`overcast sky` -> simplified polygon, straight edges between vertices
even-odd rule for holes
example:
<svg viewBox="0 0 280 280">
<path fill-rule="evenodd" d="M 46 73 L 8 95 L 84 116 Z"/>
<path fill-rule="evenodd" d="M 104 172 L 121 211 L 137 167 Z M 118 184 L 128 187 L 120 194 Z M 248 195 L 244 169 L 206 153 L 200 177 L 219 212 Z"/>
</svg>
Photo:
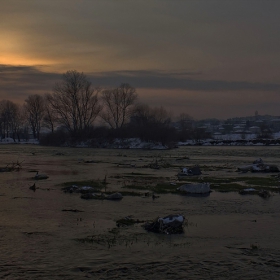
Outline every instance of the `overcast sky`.
<svg viewBox="0 0 280 280">
<path fill-rule="evenodd" d="M 85 73 L 95 86 L 116 87 L 125 81 L 136 88 L 141 102 L 154 106 L 163 106 L 177 114 L 186 112 L 196 119 L 209 118 L 224 118 L 253 115 L 256 110 L 261 114 L 280 115 L 280 38 L 279 34 L 280 22 L 280 0 L 274 0 L 48 0 L 0 0 L 0 100 L 5 99 L 22 102 L 29 94 L 51 92 L 55 82 L 61 80 L 61 74 L 69 70 L 77 70 Z"/>
</svg>

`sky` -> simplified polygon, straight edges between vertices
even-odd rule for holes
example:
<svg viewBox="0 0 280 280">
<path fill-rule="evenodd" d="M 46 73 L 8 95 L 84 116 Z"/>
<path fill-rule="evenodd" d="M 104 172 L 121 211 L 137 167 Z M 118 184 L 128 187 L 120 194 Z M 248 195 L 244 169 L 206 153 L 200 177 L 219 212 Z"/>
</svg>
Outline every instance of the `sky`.
<svg viewBox="0 0 280 280">
<path fill-rule="evenodd" d="M 153 106 L 162 106 L 175 115 L 186 113 L 195 119 L 216 118 L 222 119 L 254 115 L 256 110 L 262 115 L 267 114 L 280 116 L 280 38 L 279 34 L 280 20 L 280 0 L 275 0 L 0 0 L 0 100 L 6 99 L 22 104 L 28 95 L 50 93 L 56 82 L 60 81 L 63 73 L 69 70 L 75 70 L 85 73 L 94 86 L 105 88 L 116 87 L 123 83 L 127 83 L 136 88 L 140 102 Z"/>
</svg>

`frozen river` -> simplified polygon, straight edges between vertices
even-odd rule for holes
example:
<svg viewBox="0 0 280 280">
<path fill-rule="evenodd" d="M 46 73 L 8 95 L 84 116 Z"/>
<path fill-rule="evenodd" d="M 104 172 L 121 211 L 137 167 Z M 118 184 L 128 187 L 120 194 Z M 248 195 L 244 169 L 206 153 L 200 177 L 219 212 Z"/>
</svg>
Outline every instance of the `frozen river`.
<svg viewBox="0 0 280 280">
<path fill-rule="evenodd" d="M 82 200 L 78 194 L 65 194 L 59 184 L 70 181 L 95 180 L 102 179 L 107 176 L 109 190 L 121 190 L 121 184 L 112 178 L 131 172 L 141 172 L 173 180 L 178 168 L 174 165 L 180 158 L 180 165 L 198 164 L 213 176 L 238 176 L 235 170 L 237 165 L 250 163 L 257 158 L 261 157 L 267 162 L 280 165 L 280 147 L 187 147 L 166 151 L 120 150 L 92 149 L 54 148 L 26 145 L 0 145 L 1 168 L 13 162 L 21 162 L 22 168 L 19 172 L 0 172 L 1 187 L 0 192 L 0 244 L 1 248 L 0 267 L 0 279 L 7 279 L 198 279 L 280 279 L 280 194 L 275 192 L 268 200 L 254 195 L 243 196 L 236 193 L 228 193 L 212 192 L 208 197 L 191 197 L 174 194 L 161 194 L 155 201 L 150 197 L 126 196 L 120 201 L 96 200 Z M 140 224 L 128 227 L 116 227 L 116 220 L 129 215 L 142 220 L 150 220 L 157 217 L 177 213 L 183 214 L 188 222 L 185 226 L 183 235 L 160 235 L 146 232 Z M 163 158 L 173 166 L 167 169 L 153 170 L 142 167 L 156 158 Z M 32 178 L 35 170 L 49 175 L 49 179 L 36 182 L 38 189 L 34 192 L 28 188 L 35 182 Z M 99 237 L 99 242 L 80 242 L 84 240 L 90 240 L 91 236 Z M 94 162 L 85 164 L 85 160 Z M 80 210 L 75 212 L 66 210 Z"/>
</svg>

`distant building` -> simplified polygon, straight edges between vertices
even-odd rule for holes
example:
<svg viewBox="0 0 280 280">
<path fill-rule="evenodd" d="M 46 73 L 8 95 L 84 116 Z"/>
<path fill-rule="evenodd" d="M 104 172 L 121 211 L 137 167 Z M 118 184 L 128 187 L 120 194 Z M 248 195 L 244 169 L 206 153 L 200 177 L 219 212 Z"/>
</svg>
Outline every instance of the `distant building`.
<svg viewBox="0 0 280 280">
<path fill-rule="evenodd" d="M 249 127 L 249 131 L 252 133 L 256 134 L 261 132 L 261 130 L 259 126 L 251 126 L 253 127 Z"/>
</svg>

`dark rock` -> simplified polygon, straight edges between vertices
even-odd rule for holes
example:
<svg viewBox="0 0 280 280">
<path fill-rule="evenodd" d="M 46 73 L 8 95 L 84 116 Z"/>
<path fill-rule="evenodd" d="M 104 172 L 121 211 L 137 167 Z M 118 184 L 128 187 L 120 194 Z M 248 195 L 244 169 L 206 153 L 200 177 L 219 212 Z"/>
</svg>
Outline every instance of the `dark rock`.
<svg viewBox="0 0 280 280">
<path fill-rule="evenodd" d="M 241 190 L 240 189 L 239 194 L 243 195 L 250 194 L 256 194 L 257 192 L 257 190 L 253 188 L 246 188 Z"/>
<path fill-rule="evenodd" d="M 184 232 L 183 227 L 184 220 L 185 220 L 184 216 L 180 215 L 170 215 L 163 218 L 158 218 L 156 219 L 152 222 L 147 222 L 144 226 L 145 230 L 157 233 L 174 234 L 182 233 Z"/>
<path fill-rule="evenodd" d="M 108 195 L 106 198 L 106 199 L 111 200 L 121 200 L 123 197 L 121 193 L 115 193 Z"/>
<path fill-rule="evenodd" d="M 259 196 L 263 198 L 267 198 L 271 196 L 270 195 L 269 191 L 265 190 L 260 190 L 258 194 Z"/>
<path fill-rule="evenodd" d="M 92 193 L 84 193 L 86 194 L 82 194 L 81 197 L 83 199 L 94 199 L 95 197 L 96 196 Z"/>
<path fill-rule="evenodd" d="M 36 187 L 35 182 L 33 185 L 28 188 L 32 190 L 35 192 L 36 191 Z"/>
</svg>

